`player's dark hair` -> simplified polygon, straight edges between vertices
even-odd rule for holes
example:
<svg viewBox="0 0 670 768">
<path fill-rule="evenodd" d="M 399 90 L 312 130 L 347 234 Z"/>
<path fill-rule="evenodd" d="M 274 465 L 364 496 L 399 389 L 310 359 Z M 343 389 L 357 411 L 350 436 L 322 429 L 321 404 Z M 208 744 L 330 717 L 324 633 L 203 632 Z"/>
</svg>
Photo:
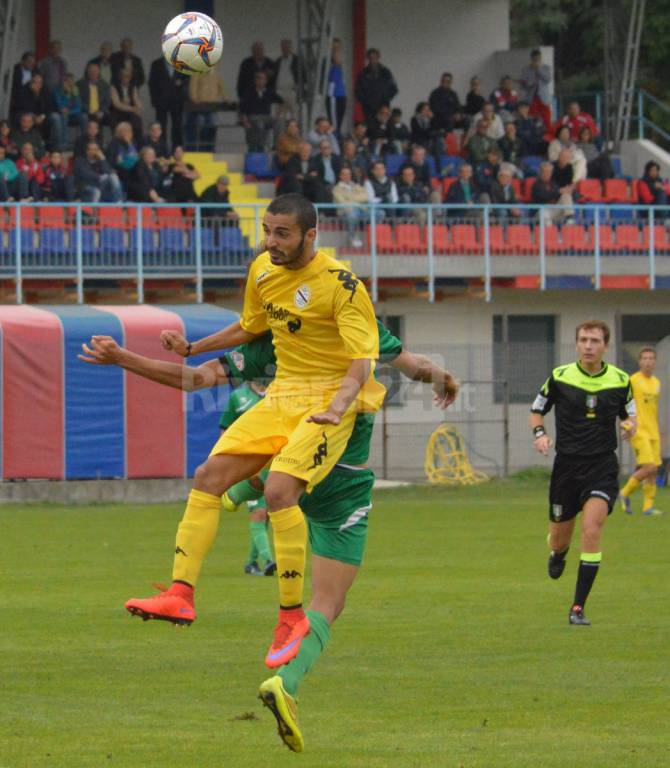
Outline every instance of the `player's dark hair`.
<svg viewBox="0 0 670 768">
<path fill-rule="evenodd" d="M 610 327 L 603 321 L 593 319 L 595 320 L 588 320 L 581 323 L 577 326 L 575 333 L 575 340 L 578 340 L 579 334 L 581 330 L 591 329 L 595 328 L 602 331 L 605 344 L 608 344 L 610 339 Z"/>
<path fill-rule="evenodd" d="M 306 198 L 300 194 L 294 193 L 288 193 L 274 198 L 267 208 L 267 213 L 278 215 L 294 215 L 303 235 L 310 229 L 316 228 L 317 224 L 317 214 L 315 206 Z"/>
<path fill-rule="evenodd" d="M 650 353 L 653 354 L 655 358 L 657 355 L 656 350 L 654 347 L 650 346 L 644 346 L 639 350 L 638 355 L 638 360 L 640 360 L 643 354 L 648 353 Z"/>
</svg>

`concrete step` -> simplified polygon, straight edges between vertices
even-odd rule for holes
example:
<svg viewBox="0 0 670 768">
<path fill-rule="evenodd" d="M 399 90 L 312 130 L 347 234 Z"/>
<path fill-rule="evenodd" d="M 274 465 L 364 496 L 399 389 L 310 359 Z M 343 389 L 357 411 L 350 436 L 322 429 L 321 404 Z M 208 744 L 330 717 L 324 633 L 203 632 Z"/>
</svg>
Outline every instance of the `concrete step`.
<svg viewBox="0 0 670 768">
<path fill-rule="evenodd" d="M 225 162 L 229 171 L 242 173 L 244 169 L 244 157 L 245 151 L 237 152 L 222 151 L 215 154 L 214 159 L 218 162 Z"/>
</svg>

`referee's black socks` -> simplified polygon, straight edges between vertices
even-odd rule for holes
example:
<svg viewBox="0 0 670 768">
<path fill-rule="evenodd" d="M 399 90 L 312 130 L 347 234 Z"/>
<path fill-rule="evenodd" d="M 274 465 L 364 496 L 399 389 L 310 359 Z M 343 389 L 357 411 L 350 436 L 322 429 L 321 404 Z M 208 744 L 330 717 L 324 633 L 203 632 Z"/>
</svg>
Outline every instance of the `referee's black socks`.
<svg viewBox="0 0 670 768">
<path fill-rule="evenodd" d="M 598 571 L 602 557 L 602 553 L 583 553 L 581 554 L 574 600 L 574 604 L 583 608 L 590 592 Z"/>
</svg>

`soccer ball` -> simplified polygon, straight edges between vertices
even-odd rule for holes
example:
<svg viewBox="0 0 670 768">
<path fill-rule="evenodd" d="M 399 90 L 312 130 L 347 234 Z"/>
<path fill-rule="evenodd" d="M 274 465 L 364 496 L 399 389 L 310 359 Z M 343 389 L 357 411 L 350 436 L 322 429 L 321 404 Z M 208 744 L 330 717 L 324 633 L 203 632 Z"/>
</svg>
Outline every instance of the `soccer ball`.
<svg viewBox="0 0 670 768">
<path fill-rule="evenodd" d="M 222 55 L 223 41 L 222 33 L 218 24 L 208 16 L 199 12 L 186 12 L 175 17 L 168 23 L 162 36 L 162 49 L 164 57 L 171 66 L 178 71 L 189 75 L 206 72 L 218 63 Z"/>
</svg>

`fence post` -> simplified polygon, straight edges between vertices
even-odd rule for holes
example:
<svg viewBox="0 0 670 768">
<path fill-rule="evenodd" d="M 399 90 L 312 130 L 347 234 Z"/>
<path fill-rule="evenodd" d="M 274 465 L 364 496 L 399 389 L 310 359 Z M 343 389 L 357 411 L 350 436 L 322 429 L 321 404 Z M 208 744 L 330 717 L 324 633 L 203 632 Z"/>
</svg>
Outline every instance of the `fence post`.
<svg viewBox="0 0 670 768">
<path fill-rule="evenodd" d="M 82 226 L 82 209 L 81 204 L 78 204 L 75 210 L 76 221 L 75 224 L 76 248 L 76 261 L 77 283 L 77 304 L 84 304 L 84 284 L 83 261 Z"/>
<path fill-rule="evenodd" d="M 195 211 L 195 256 L 196 278 L 196 300 L 198 304 L 203 303 L 203 282 L 202 253 L 201 208 L 200 204 L 196 204 Z"/>
<path fill-rule="evenodd" d="M 546 252 L 545 229 L 545 210 L 544 206 L 540 206 L 539 211 L 540 244 L 539 245 L 540 269 L 540 291 L 546 291 Z"/>
<path fill-rule="evenodd" d="M 434 253 L 433 222 L 433 213 L 434 209 L 432 204 L 428 206 L 427 219 L 427 237 L 428 259 L 428 284 L 429 302 L 434 304 L 435 298 L 435 276 Z"/>
<path fill-rule="evenodd" d="M 16 270 L 16 304 L 23 304 L 22 269 L 21 216 L 21 205 L 17 203 L 16 208 L 15 227 L 16 235 L 15 248 Z"/>
<path fill-rule="evenodd" d="M 509 470 L 509 379 L 511 367 L 509 336 L 509 317 L 507 312 L 503 312 L 502 319 L 503 370 L 504 376 L 502 383 L 503 403 L 503 476 L 507 477 Z"/>
<path fill-rule="evenodd" d="M 490 247 L 490 233 L 489 229 L 490 211 L 488 205 L 484 209 L 484 250 L 485 266 L 484 264 L 485 274 L 484 278 L 485 284 L 485 298 L 487 302 L 490 302 L 492 298 L 491 287 L 491 270 Z"/>
<path fill-rule="evenodd" d="M 136 245 L 137 267 L 137 300 L 138 304 L 144 304 L 144 281 L 143 266 L 142 217 L 144 209 L 142 205 L 138 205 L 136 209 L 137 214 L 136 221 Z"/>
<path fill-rule="evenodd" d="M 649 288 L 655 291 L 656 283 L 655 254 L 655 230 L 654 232 L 655 220 L 654 209 L 650 206 L 648 209 L 649 217 L 648 221 L 649 231 Z"/>
<path fill-rule="evenodd" d="M 638 139 L 641 140 L 644 138 L 644 96 L 641 88 L 638 91 Z"/>
<path fill-rule="evenodd" d="M 596 260 L 595 276 L 595 287 L 596 291 L 600 291 L 600 206 L 596 205 L 595 214 L 593 218 L 593 254 Z"/>
<path fill-rule="evenodd" d="M 378 302 L 378 282 L 377 259 L 377 240 L 376 233 L 377 209 L 374 203 L 370 208 L 370 215 L 371 219 L 370 230 L 371 280 L 371 298 L 373 303 Z"/>
</svg>

